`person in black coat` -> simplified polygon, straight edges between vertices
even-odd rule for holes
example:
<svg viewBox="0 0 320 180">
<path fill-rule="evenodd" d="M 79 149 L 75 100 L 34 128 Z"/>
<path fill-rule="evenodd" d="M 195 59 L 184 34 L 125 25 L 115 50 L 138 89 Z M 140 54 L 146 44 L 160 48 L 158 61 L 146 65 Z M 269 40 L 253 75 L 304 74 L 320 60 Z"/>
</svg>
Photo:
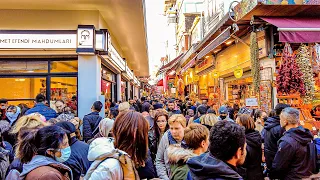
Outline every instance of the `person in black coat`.
<svg viewBox="0 0 320 180">
<path fill-rule="evenodd" d="M 271 169 L 273 160 L 277 151 L 278 147 L 277 144 L 278 140 L 283 136 L 284 130 L 280 125 L 280 118 L 279 116 L 284 108 L 289 107 L 291 106 L 288 106 L 290 105 L 278 103 L 275 108 L 276 114 L 276 116 L 272 117 L 270 117 L 266 120 L 264 128 L 261 134 L 262 134 L 264 145 L 264 149 L 266 164 L 268 169 Z"/>
<path fill-rule="evenodd" d="M 299 179 L 309 178 L 315 172 L 316 168 L 315 160 L 316 162 L 316 152 L 315 147 L 311 148 L 310 143 L 313 139 L 313 136 L 309 130 L 304 128 L 299 125 L 299 121 L 300 113 L 297 109 L 288 107 L 283 110 L 280 116 L 280 124 L 286 131 L 283 136 L 279 141 L 279 146 L 273 162 L 271 171 L 270 178 L 282 179 L 286 180 Z"/>
<path fill-rule="evenodd" d="M 239 168 L 238 167 L 239 173 L 244 179 L 249 180 L 262 180 L 264 179 L 262 170 L 261 166 L 262 160 L 262 140 L 261 136 L 259 132 L 255 130 L 255 125 L 254 120 L 249 116 L 251 115 L 243 114 L 238 116 L 236 120 L 237 124 L 241 125 L 241 126 L 245 127 L 245 132 L 247 147 L 246 146 L 247 154 L 244 164 Z"/>
<path fill-rule="evenodd" d="M 74 125 L 70 122 L 65 121 L 61 122 L 58 122 L 56 125 L 61 127 L 67 131 L 67 134 L 69 138 L 69 142 L 71 150 L 71 153 L 69 159 L 63 163 L 72 169 L 73 177 L 74 180 L 78 180 L 81 178 L 79 177 L 84 177 L 84 176 L 90 167 L 91 163 L 88 159 L 87 157 L 89 148 L 89 145 L 76 139 L 76 137 L 75 133 L 76 129 Z"/>
<path fill-rule="evenodd" d="M 102 118 L 99 114 L 103 106 L 101 102 L 99 101 L 95 101 L 91 109 L 92 112 L 89 114 L 84 116 L 83 121 L 83 138 L 85 142 L 86 142 L 91 139 L 97 134 L 98 130 L 97 128 Z"/>
</svg>

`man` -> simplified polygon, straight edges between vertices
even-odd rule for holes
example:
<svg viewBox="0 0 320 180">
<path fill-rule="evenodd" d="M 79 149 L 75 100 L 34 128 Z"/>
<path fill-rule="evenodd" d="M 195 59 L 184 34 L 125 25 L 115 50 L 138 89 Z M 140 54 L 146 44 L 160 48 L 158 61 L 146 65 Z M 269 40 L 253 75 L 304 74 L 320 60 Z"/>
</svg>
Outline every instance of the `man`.
<svg viewBox="0 0 320 180">
<path fill-rule="evenodd" d="M 65 106 L 65 105 L 64 101 L 60 100 L 57 100 L 55 103 L 55 105 L 58 115 L 62 114 L 64 110 Z"/>
<path fill-rule="evenodd" d="M 42 115 L 48 120 L 52 118 L 56 118 L 57 116 L 57 115 L 56 111 L 51 108 L 47 106 L 46 107 L 45 101 L 46 103 L 46 97 L 44 95 L 40 94 L 38 94 L 35 99 L 35 106 L 32 108 L 28 110 L 27 110 L 25 114 L 28 115 L 34 113 L 38 113 Z"/>
<path fill-rule="evenodd" d="M 219 115 L 218 120 L 224 120 L 234 122 L 233 119 L 232 120 L 229 116 L 229 112 L 227 107 L 225 106 L 221 106 L 219 109 Z"/>
<path fill-rule="evenodd" d="M 278 140 L 283 136 L 284 130 L 280 125 L 280 117 L 281 111 L 285 108 L 290 107 L 288 106 L 290 105 L 278 103 L 275 108 L 276 114 L 276 116 L 268 118 L 265 123 L 265 126 L 262 132 L 262 136 L 264 143 L 264 152 L 267 168 L 270 169 L 272 168 L 272 163 L 273 161 L 278 148 L 278 143 L 277 145 Z"/>
<path fill-rule="evenodd" d="M 140 112 L 138 105 L 137 105 L 135 100 L 134 99 L 130 99 L 129 102 L 131 107 L 135 109 L 135 111 Z"/>
<path fill-rule="evenodd" d="M 194 123 L 199 123 L 200 125 L 200 118 L 204 115 L 206 115 L 207 111 L 207 107 L 203 105 L 200 105 L 197 109 L 198 117 L 195 121 L 194 119 Z"/>
<path fill-rule="evenodd" d="M 207 108 L 208 107 L 207 102 L 208 104 L 207 100 L 203 100 L 202 103 L 202 105 L 206 107 Z"/>
<path fill-rule="evenodd" d="M 168 103 L 168 107 L 167 110 L 169 114 L 169 117 L 173 115 L 174 114 L 182 114 L 181 110 L 179 109 L 178 108 L 174 100 L 170 100 Z"/>
<path fill-rule="evenodd" d="M 209 140 L 210 142 L 209 148 L 209 152 L 189 159 L 187 162 L 187 164 L 190 169 L 192 179 L 217 179 L 221 180 L 228 179 L 243 179 L 237 172 L 237 168 L 236 167 L 243 164 L 245 160 L 246 155 L 246 151 L 245 132 L 244 128 L 234 123 L 226 121 L 219 121 L 211 128 Z"/>
<path fill-rule="evenodd" d="M 83 121 L 83 138 L 85 142 L 86 142 L 94 137 L 98 132 L 98 126 L 102 118 L 99 114 L 103 106 L 103 104 L 99 101 L 95 101 L 92 106 L 91 109 L 91 113 L 88 113 L 90 114 L 84 116 Z"/>
<path fill-rule="evenodd" d="M 288 107 L 282 110 L 280 117 L 280 124 L 285 130 L 284 136 L 280 138 L 278 150 L 273 161 L 272 166 L 271 174 L 276 176 L 273 178 L 278 178 L 286 180 L 297 179 L 302 179 L 307 178 L 312 175 L 312 174 L 316 168 L 315 164 L 311 163 L 316 161 L 316 156 L 311 152 L 310 143 L 313 139 L 313 136 L 309 130 L 304 128 L 299 125 L 300 113 L 297 109 Z M 315 152 L 315 147 L 313 147 L 313 151 Z"/>
<path fill-rule="evenodd" d="M 5 99 L 0 99 L 0 106 L 1 110 L 0 115 L 1 115 L 0 120 L 5 120 L 6 118 L 6 110 L 8 106 L 8 101 Z"/>
<path fill-rule="evenodd" d="M 145 97 L 141 97 L 141 101 L 142 103 L 140 111 L 143 112 L 145 111 L 149 113 L 150 111 L 151 104 L 148 102 L 147 102 Z"/>
</svg>

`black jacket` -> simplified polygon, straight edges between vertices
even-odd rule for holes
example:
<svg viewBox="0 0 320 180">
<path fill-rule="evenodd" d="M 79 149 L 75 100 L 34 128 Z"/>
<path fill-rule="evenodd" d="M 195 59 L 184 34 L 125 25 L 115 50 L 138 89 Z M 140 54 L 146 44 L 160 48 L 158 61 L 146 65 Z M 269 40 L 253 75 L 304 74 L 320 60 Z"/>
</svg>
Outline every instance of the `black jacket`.
<svg viewBox="0 0 320 180">
<path fill-rule="evenodd" d="M 158 145 L 160 141 L 160 139 L 156 137 L 156 134 L 154 128 L 150 129 L 148 133 L 149 147 L 151 154 L 151 158 L 154 163 L 156 158 L 158 147 Z"/>
<path fill-rule="evenodd" d="M 145 164 L 145 165 L 146 166 L 142 167 L 137 168 L 137 169 L 140 179 L 150 179 L 157 178 L 157 175 L 156 170 L 150 155 L 150 151 L 148 151 L 147 161 L 146 159 Z"/>
<path fill-rule="evenodd" d="M 88 159 L 87 157 L 89 148 L 89 145 L 83 142 L 77 140 L 76 137 L 72 137 L 71 140 L 70 146 L 71 150 L 71 154 L 68 160 L 63 163 L 72 169 L 73 177 L 74 180 L 79 180 L 81 175 L 83 175 L 84 176 L 88 170 L 91 164 Z"/>
<path fill-rule="evenodd" d="M 277 151 L 278 148 L 277 143 L 278 141 L 282 136 L 284 132 L 284 130 L 280 125 L 280 118 L 278 117 L 269 117 L 265 123 L 264 129 L 262 133 L 263 135 L 264 146 L 264 150 L 266 162 L 268 169 L 271 169 L 273 160 Z"/>
<path fill-rule="evenodd" d="M 242 180 L 243 178 L 236 172 L 236 168 L 231 166 L 224 162 L 214 157 L 209 153 L 204 153 L 202 155 L 190 158 L 187 162 L 188 167 L 189 167 L 192 178 L 192 179 L 197 180 L 224 180 L 229 179 Z"/>
<path fill-rule="evenodd" d="M 93 112 L 89 114 L 84 116 L 83 121 L 83 138 L 85 142 L 93 138 L 96 133 L 94 135 L 94 132 L 98 126 L 100 121 L 101 121 L 102 117 L 101 116 L 100 117 L 98 112 Z M 97 130 L 96 132 L 98 132 Z"/>
<path fill-rule="evenodd" d="M 246 149 L 247 151 L 247 155 L 244 163 L 240 169 L 244 170 L 241 172 L 238 171 L 240 175 L 242 175 L 243 178 L 247 180 L 262 180 L 264 179 L 262 170 L 261 166 L 262 160 L 262 148 L 261 150 L 262 143 L 262 139 L 260 134 L 258 131 L 252 130 L 254 131 L 250 131 L 246 132 L 246 141 L 247 145 Z"/>
<path fill-rule="evenodd" d="M 314 161 L 314 157 L 310 157 L 309 153 L 309 143 L 313 140 L 313 136 L 309 130 L 302 127 L 293 128 L 285 132 L 283 137 L 279 141 L 279 147 L 272 165 L 271 174 L 271 178 L 278 178 L 286 180 L 296 180 L 308 177 L 311 175 L 315 167 L 313 167 L 311 162 Z"/>
</svg>

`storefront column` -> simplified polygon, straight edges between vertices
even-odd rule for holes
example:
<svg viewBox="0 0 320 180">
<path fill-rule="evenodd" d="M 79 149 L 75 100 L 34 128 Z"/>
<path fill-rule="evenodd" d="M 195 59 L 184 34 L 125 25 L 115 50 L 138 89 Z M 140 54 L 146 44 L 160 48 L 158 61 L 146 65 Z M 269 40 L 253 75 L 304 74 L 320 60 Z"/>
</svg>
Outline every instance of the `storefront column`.
<svg viewBox="0 0 320 180">
<path fill-rule="evenodd" d="M 117 80 L 116 84 L 117 82 L 117 90 L 116 88 L 117 94 L 116 92 L 117 96 L 116 99 L 118 100 L 116 101 L 121 101 L 121 74 L 117 74 L 116 80 Z"/>
<path fill-rule="evenodd" d="M 78 58 L 78 114 L 81 119 L 87 114 L 91 112 L 91 108 L 93 103 L 98 100 L 100 99 L 101 93 L 101 59 L 97 56 L 79 55 Z M 102 108 L 102 111 L 100 115 L 104 115 L 104 109 L 106 108 Z M 102 102 L 102 103 L 104 107 L 105 102 Z"/>
<path fill-rule="evenodd" d="M 131 89 L 131 85 L 129 81 L 125 83 L 127 83 L 127 100 L 128 102 L 131 97 L 131 91 L 130 93 Z"/>
</svg>

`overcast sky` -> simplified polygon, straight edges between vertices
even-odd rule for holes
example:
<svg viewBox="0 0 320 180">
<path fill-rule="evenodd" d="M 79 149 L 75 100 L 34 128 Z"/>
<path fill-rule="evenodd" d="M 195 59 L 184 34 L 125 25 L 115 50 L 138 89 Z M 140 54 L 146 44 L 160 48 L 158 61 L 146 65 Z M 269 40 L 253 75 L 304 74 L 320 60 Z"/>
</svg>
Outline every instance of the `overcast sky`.
<svg viewBox="0 0 320 180">
<path fill-rule="evenodd" d="M 166 18 L 163 14 L 164 4 L 164 0 L 145 0 L 146 6 L 146 14 L 147 32 L 148 42 L 149 67 L 150 75 L 154 77 L 154 76 L 158 69 L 160 64 L 160 58 L 165 55 L 165 45 L 166 35 L 165 37 L 166 29 Z"/>
</svg>

